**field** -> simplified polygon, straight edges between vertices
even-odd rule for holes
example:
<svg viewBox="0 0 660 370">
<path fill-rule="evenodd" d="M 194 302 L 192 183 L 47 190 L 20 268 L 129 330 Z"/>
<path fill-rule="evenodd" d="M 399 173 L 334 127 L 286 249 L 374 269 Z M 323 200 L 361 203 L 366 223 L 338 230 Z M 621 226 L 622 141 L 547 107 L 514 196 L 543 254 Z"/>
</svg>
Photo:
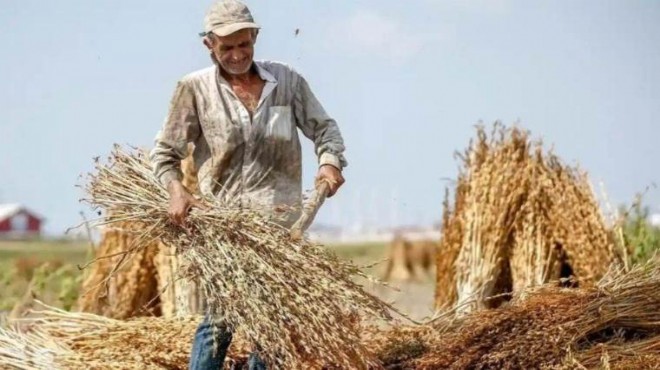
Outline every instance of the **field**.
<svg viewBox="0 0 660 370">
<path fill-rule="evenodd" d="M 0 311 L 10 311 L 27 293 L 29 288 L 42 301 L 67 309 L 71 308 L 77 298 L 82 275 L 77 266 L 85 261 L 88 246 L 84 243 L 35 241 L 25 242 L 10 242 L 2 241 L 0 245 Z"/>
<path fill-rule="evenodd" d="M 434 302 L 435 277 L 430 275 L 418 281 L 395 282 L 389 283 L 392 288 L 388 288 L 381 286 L 367 285 L 368 291 L 386 301 L 393 303 L 394 306 L 414 319 L 421 320 L 430 316 L 433 314 Z M 379 263 L 389 257 L 388 252 L 389 246 L 385 244 L 375 243 L 369 243 L 365 244 L 352 244 L 329 246 L 338 256 L 351 260 L 359 266 L 365 266 L 378 263 L 376 266 L 365 269 L 371 276 L 381 278 L 385 263 Z"/>
<path fill-rule="evenodd" d="M 67 309 L 71 309 L 78 296 L 83 273 L 77 268 L 88 260 L 89 245 L 87 242 L 53 241 L 42 240 L 25 242 L 0 241 L 0 312 L 9 312 L 14 306 L 24 296 L 31 281 L 33 290 L 37 298 L 48 304 Z M 430 277 L 424 281 L 392 284 L 399 290 L 368 286 L 369 291 L 387 301 L 393 302 L 395 306 L 415 318 L 420 319 L 432 314 L 434 295 L 434 278 Z M 649 212 L 634 205 L 629 211 L 629 217 L 624 229 L 625 237 L 636 248 L 630 251 L 632 262 L 643 262 L 660 249 L 660 230 L 648 227 L 644 221 Z M 383 261 L 388 255 L 388 245 L 380 243 L 328 245 L 339 257 L 351 260 L 359 266 L 364 266 Z M 380 277 L 383 266 L 380 264 L 365 270 L 375 277 Z"/>
<path fill-rule="evenodd" d="M 37 298 L 48 304 L 67 309 L 71 309 L 78 296 L 83 272 L 77 267 L 86 263 L 89 246 L 86 242 L 49 241 L 12 242 L 0 241 L 0 312 L 9 312 L 25 294 L 32 280 L 32 288 Z M 402 283 L 397 290 L 371 286 L 370 291 L 388 301 L 394 301 L 396 306 L 416 318 L 421 318 L 430 314 L 433 303 L 433 279 L 431 276 L 427 281 L 414 283 Z M 370 265 L 386 258 L 387 245 L 380 243 L 367 243 L 363 244 L 347 244 L 328 246 L 341 258 L 350 259 L 360 266 Z M 377 277 L 379 276 L 381 265 L 366 269 L 369 273 Z"/>
</svg>

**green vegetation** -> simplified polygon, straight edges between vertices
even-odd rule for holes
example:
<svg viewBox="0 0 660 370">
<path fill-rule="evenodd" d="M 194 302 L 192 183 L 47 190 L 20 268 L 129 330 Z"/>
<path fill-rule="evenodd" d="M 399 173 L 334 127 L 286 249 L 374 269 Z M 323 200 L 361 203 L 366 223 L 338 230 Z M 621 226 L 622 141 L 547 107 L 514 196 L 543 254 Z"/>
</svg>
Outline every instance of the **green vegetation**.
<svg viewBox="0 0 660 370">
<path fill-rule="evenodd" d="M 363 261 L 372 262 L 385 258 L 385 254 L 387 251 L 386 247 L 387 247 L 386 243 L 370 242 L 371 243 L 349 244 L 342 244 L 330 246 L 328 247 L 340 257 L 343 258 L 352 260 L 357 263 L 363 263 Z"/>
<path fill-rule="evenodd" d="M 630 255 L 629 258 L 633 264 L 646 261 L 655 253 L 660 252 L 660 228 L 653 227 L 649 224 L 648 219 L 650 213 L 648 207 L 642 207 L 640 203 L 636 202 L 628 211 L 622 213 L 625 217 L 623 228 L 623 236 Z"/>
<path fill-rule="evenodd" d="M 9 241 L 1 241 L 0 246 L 0 311 L 10 311 L 12 307 L 31 291 L 37 299 L 49 304 L 66 309 L 72 308 L 78 296 L 78 292 L 82 279 L 82 273 L 77 266 L 86 260 L 87 247 L 86 243 L 66 242 L 34 241 L 25 242 Z"/>
<path fill-rule="evenodd" d="M 32 258 L 38 261 L 45 261 L 60 260 L 69 263 L 80 263 L 85 261 L 88 248 L 88 244 L 84 242 L 58 241 L 37 240 L 29 241 L 0 241 L 0 261 L 24 258 Z"/>
</svg>

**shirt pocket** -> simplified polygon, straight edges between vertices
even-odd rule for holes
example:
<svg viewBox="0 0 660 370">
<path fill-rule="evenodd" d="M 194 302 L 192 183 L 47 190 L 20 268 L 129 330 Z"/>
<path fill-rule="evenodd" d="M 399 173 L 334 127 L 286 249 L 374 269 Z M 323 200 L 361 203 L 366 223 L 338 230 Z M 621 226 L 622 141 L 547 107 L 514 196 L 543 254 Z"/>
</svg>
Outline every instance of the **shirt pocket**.
<svg viewBox="0 0 660 370">
<path fill-rule="evenodd" d="M 268 109 L 268 119 L 266 131 L 266 136 L 270 138 L 287 141 L 292 140 L 293 122 L 292 111 L 290 106 L 273 106 Z"/>
</svg>

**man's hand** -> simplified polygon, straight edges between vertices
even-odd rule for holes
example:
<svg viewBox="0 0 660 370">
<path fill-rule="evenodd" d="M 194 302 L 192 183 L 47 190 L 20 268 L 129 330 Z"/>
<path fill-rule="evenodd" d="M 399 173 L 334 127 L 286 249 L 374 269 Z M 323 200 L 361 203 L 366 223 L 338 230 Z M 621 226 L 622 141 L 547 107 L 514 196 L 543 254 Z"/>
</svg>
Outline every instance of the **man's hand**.
<svg viewBox="0 0 660 370">
<path fill-rule="evenodd" d="M 327 198 L 333 196 L 342 185 L 345 181 L 342 175 L 340 170 L 335 167 L 331 165 L 322 165 L 319 169 L 316 179 L 317 182 L 322 181 L 327 181 L 330 186 L 329 192 Z"/>
<path fill-rule="evenodd" d="M 169 183 L 167 188 L 170 195 L 170 199 L 168 213 L 170 219 L 173 224 L 180 226 L 184 226 L 186 217 L 187 217 L 192 207 L 197 207 L 205 210 L 207 207 L 203 205 L 200 201 L 193 197 L 185 188 L 179 180 L 173 180 Z"/>
</svg>

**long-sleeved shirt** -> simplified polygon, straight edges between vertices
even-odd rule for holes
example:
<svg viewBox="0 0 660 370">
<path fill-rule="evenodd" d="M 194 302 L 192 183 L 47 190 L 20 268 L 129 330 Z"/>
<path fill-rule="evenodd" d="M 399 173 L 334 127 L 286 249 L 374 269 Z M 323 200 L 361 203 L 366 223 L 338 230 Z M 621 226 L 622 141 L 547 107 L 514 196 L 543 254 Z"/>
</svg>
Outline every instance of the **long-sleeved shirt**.
<svg viewBox="0 0 660 370">
<path fill-rule="evenodd" d="M 220 73 L 216 65 L 187 75 L 178 82 L 164 125 L 157 135 L 154 147 L 150 155 L 155 175 L 165 187 L 172 179 L 182 180 L 180 161 L 188 155 L 188 143 L 194 143 L 193 157 L 198 173 L 199 189 L 202 194 L 214 197 L 222 202 L 269 211 L 285 206 L 300 209 L 302 194 L 302 156 L 298 129 L 313 142 L 320 165 L 329 164 L 341 169 L 347 165 L 343 153 L 345 149 L 340 131 L 336 123 L 325 111 L 302 76 L 287 66 L 276 62 L 256 61 L 254 67 L 265 84 L 258 105 L 252 117 Z M 295 211 L 286 213 L 282 222 L 291 225 L 300 213 Z"/>
</svg>

